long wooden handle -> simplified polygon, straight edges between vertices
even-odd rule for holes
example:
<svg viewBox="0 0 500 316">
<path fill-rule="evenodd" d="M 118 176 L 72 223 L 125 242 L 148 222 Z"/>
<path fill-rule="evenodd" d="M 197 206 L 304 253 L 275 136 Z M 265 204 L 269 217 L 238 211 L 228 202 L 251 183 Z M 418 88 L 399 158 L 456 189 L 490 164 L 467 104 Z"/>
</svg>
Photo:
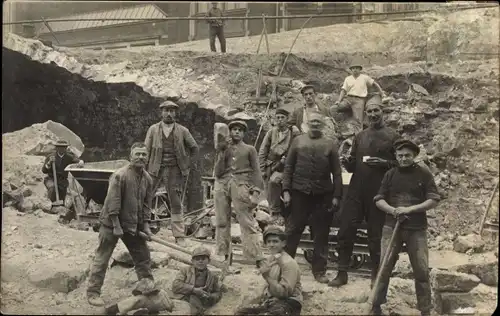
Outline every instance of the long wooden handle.
<svg viewBox="0 0 500 316">
<path fill-rule="evenodd" d="M 56 201 L 58 201 L 60 200 L 58 186 L 57 180 L 56 169 L 55 161 L 53 162 L 52 163 L 52 169 L 54 180 L 55 189 L 56 195 Z"/>
<path fill-rule="evenodd" d="M 491 195 L 488 203 L 484 212 L 483 216 L 481 220 L 479 234 L 481 236 L 483 231 L 484 225 L 486 221 L 487 216 L 490 208 L 495 196 L 496 192 L 498 189 L 500 180 L 497 180 L 497 182 L 493 191 Z"/>
</svg>

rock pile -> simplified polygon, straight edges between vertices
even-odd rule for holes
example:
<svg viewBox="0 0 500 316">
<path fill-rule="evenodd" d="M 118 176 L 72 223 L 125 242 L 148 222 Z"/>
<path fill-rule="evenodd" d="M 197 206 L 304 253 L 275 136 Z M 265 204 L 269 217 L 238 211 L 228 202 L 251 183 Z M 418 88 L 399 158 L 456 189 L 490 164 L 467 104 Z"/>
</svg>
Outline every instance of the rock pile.
<svg viewBox="0 0 500 316">
<path fill-rule="evenodd" d="M 431 270 L 431 283 L 434 294 L 434 306 L 437 313 L 442 314 L 454 313 L 454 311 L 463 308 L 475 308 L 474 295 L 469 292 L 480 283 L 480 279 L 473 275 L 463 273 L 436 269 Z"/>
</svg>

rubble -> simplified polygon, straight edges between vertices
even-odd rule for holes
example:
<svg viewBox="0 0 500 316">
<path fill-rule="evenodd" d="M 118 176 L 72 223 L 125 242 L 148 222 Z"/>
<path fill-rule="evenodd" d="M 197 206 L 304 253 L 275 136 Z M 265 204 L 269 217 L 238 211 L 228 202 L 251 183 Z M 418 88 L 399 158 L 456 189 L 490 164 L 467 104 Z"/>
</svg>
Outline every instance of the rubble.
<svg viewBox="0 0 500 316">
<path fill-rule="evenodd" d="M 432 269 L 430 276 L 432 287 L 435 291 L 444 292 L 468 292 L 480 283 L 480 279 L 474 275 L 467 274 L 458 272 L 449 271 L 438 269 Z"/>
<path fill-rule="evenodd" d="M 460 308 L 472 308 L 476 306 L 473 294 L 469 292 L 465 293 L 448 293 L 434 292 L 434 303 L 436 312 L 441 315 L 451 313 L 451 312 Z"/>
<path fill-rule="evenodd" d="M 498 259 L 493 253 L 488 253 L 488 254 L 472 256 L 469 262 L 465 264 L 458 265 L 453 267 L 453 270 L 459 272 L 463 273 L 472 274 L 476 276 L 480 279 L 481 283 L 492 286 L 498 286 Z"/>
<path fill-rule="evenodd" d="M 470 250 L 474 253 L 478 253 L 483 251 L 485 244 L 485 243 L 481 238 L 481 236 L 474 234 L 468 234 L 470 235 L 462 236 L 458 236 L 455 240 L 453 245 L 453 249 L 458 252 L 462 253 L 466 253 Z"/>
</svg>

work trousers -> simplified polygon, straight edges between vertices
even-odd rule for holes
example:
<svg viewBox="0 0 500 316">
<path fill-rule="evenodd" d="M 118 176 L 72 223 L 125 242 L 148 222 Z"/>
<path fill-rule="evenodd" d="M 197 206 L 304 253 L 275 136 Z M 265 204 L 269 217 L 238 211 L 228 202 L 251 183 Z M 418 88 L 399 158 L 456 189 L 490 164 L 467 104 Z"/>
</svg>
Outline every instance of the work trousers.
<svg viewBox="0 0 500 316">
<path fill-rule="evenodd" d="M 364 109 L 366 101 L 366 98 L 351 96 L 347 95 L 342 101 L 341 107 L 349 107 L 352 111 L 353 119 L 353 123 L 352 123 L 355 134 L 356 134 L 363 130 Z"/>
<path fill-rule="evenodd" d="M 101 224 L 98 238 L 99 242 L 91 268 L 87 291 L 88 294 L 95 294 L 100 295 L 102 286 L 104 281 L 109 261 L 115 248 L 119 238 L 113 235 L 113 229 L 105 226 Z M 150 253 L 145 240 L 138 235 L 133 235 L 129 233 L 125 232 L 121 239 L 127 248 L 131 256 L 134 263 L 136 273 L 139 280 L 146 278 L 153 279 L 151 268 L 151 262 Z"/>
<path fill-rule="evenodd" d="M 49 177 L 45 177 L 44 180 L 44 184 L 47 190 L 47 192 L 49 199 L 53 202 L 55 202 L 57 198 L 56 195 L 56 190 L 55 183 L 53 179 Z M 67 194 L 67 190 L 69 185 L 69 183 L 67 179 L 57 179 L 57 185 L 58 189 L 59 197 L 60 200 L 65 201 L 65 198 Z"/>
<path fill-rule="evenodd" d="M 193 315 L 200 316 L 205 314 L 206 309 L 214 305 L 215 303 L 213 299 L 211 298 L 204 299 L 197 296 L 193 294 L 191 294 L 191 295 L 183 297 L 183 300 L 189 302 L 190 308 L 190 315 Z"/>
<path fill-rule="evenodd" d="M 209 29 L 209 34 L 210 48 L 212 52 L 216 52 L 215 38 L 217 37 L 219 40 L 222 54 L 226 52 L 226 41 L 224 33 L 224 27 L 222 26 L 210 26 Z"/>
<path fill-rule="evenodd" d="M 271 175 L 269 180 L 267 184 L 267 197 L 270 211 L 271 215 L 278 214 L 284 215 L 282 211 L 282 200 L 281 202 L 282 185 L 283 173 L 274 171 Z"/>
<path fill-rule="evenodd" d="M 287 237 L 287 243 L 285 249 L 290 256 L 295 257 L 298 246 L 302 237 L 303 232 L 308 222 L 311 226 L 311 231 L 314 231 L 313 238 L 313 246 L 312 271 L 313 275 L 318 276 L 324 275 L 326 272 L 328 256 L 328 246 L 330 226 L 333 219 L 333 212 L 329 210 L 331 206 L 333 195 L 332 193 L 320 194 L 316 195 L 312 194 L 307 194 L 297 190 L 291 190 L 291 211 L 285 222 L 285 230 Z"/>
<path fill-rule="evenodd" d="M 386 299 L 391 273 L 399 257 L 399 253 L 404 243 L 406 244 L 408 256 L 412 267 L 415 284 L 415 288 L 417 299 L 417 308 L 422 313 L 430 313 L 432 306 L 431 289 L 429 279 L 428 247 L 427 238 L 427 229 L 415 230 L 400 229 L 395 238 L 391 255 L 388 259 L 388 264 L 382 272 L 379 286 L 375 295 L 373 305 L 376 306 L 386 303 Z M 382 253 L 383 257 L 389 249 L 389 244 L 394 228 L 384 225 L 381 243 Z"/>
<path fill-rule="evenodd" d="M 163 183 L 166 189 L 171 213 L 171 223 L 172 233 L 175 238 L 180 238 L 185 237 L 185 229 L 183 215 L 183 211 L 186 207 L 187 201 L 186 197 L 187 193 L 187 184 L 186 177 L 183 176 L 179 167 L 177 166 L 161 166 L 158 177 L 154 177 L 153 192 L 157 191 L 161 183 Z M 184 194 L 184 201 L 183 199 Z"/>
<path fill-rule="evenodd" d="M 291 316 L 300 315 L 301 309 L 301 305 L 297 301 L 290 299 L 266 298 L 268 299 L 256 298 L 247 305 L 241 307 L 236 310 L 235 315 L 246 315 L 250 316 L 257 315 L 289 315 Z"/>
<path fill-rule="evenodd" d="M 229 244 L 231 241 L 231 212 L 234 211 L 241 230 L 241 235 L 243 250 L 243 254 L 246 259 L 255 260 L 261 255 L 260 238 L 260 229 L 256 220 L 253 214 L 256 205 L 250 201 L 249 191 L 250 186 L 247 182 L 238 180 L 231 176 L 220 179 L 216 179 L 214 186 L 214 192 L 216 219 L 216 246 L 218 255 L 229 255 Z"/>
<path fill-rule="evenodd" d="M 367 223 L 368 245 L 370 256 L 372 263 L 372 280 L 376 275 L 380 260 L 380 245 L 382 230 L 385 220 L 385 213 L 379 210 L 371 199 L 364 200 L 352 198 L 347 198 L 345 202 L 341 216 L 341 221 L 338 233 L 339 261 L 339 271 L 347 271 L 349 267 L 352 255 L 357 232 L 364 219 Z"/>
</svg>

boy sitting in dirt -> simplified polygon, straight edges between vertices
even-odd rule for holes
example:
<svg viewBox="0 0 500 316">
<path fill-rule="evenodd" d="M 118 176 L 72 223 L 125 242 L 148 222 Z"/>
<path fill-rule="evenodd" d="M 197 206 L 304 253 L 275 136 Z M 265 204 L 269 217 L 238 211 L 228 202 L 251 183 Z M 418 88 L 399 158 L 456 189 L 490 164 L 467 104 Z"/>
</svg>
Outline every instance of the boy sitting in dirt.
<svg viewBox="0 0 500 316">
<path fill-rule="evenodd" d="M 269 257 L 257 261 L 257 266 L 261 274 L 267 283 L 261 295 L 251 301 L 249 305 L 241 307 L 236 311 L 235 315 L 300 315 L 303 299 L 300 278 L 300 270 L 296 261 L 283 250 L 286 244 L 286 236 L 284 230 L 277 226 L 269 226 L 265 231 L 263 235 L 264 243 L 271 253 Z"/>
<path fill-rule="evenodd" d="M 192 266 L 182 268 L 173 282 L 172 287 L 172 291 L 175 299 L 181 299 L 189 302 L 191 309 L 191 315 L 204 315 L 205 309 L 214 305 L 221 300 L 221 286 L 218 277 L 211 271 L 207 267 L 210 260 L 210 251 L 204 247 L 197 247 L 192 254 Z"/>
</svg>

